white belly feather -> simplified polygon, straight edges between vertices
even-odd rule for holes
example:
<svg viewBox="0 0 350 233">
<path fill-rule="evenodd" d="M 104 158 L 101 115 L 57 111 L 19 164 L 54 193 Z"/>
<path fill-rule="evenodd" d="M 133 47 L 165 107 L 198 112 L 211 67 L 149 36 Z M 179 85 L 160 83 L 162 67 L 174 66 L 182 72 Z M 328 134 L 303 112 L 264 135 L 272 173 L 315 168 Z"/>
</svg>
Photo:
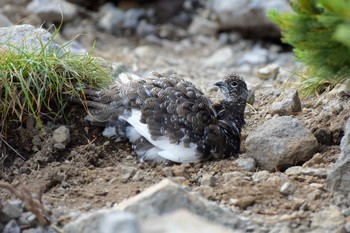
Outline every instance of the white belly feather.
<svg viewBox="0 0 350 233">
<path fill-rule="evenodd" d="M 196 155 L 196 144 L 190 142 L 190 147 L 185 147 L 183 142 L 176 144 L 170 143 L 167 137 L 163 136 L 155 140 L 151 139 L 151 136 L 148 131 L 147 125 L 140 122 L 141 114 L 141 110 L 131 109 L 131 115 L 125 116 L 120 116 L 120 118 L 126 121 L 135 128 L 135 131 L 130 129 L 129 134 L 127 131 L 127 136 L 131 142 L 133 141 L 137 135 L 135 135 L 136 132 L 140 134 L 158 149 L 158 155 L 168 160 L 175 162 L 182 162 L 180 163 L 189 162 L 197 162 L 199 161 Z"/>
</svg>

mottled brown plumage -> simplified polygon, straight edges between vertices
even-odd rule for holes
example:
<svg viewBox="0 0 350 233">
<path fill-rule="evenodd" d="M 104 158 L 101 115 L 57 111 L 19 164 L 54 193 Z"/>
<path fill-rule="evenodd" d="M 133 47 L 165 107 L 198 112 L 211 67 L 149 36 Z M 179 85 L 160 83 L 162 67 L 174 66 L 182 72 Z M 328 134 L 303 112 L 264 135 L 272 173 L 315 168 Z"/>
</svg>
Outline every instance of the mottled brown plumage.
<svg viewBox="0 0 350 233">
<path fill-rule="evenodd" d="M 222 158 L 236 155 L 240 149 L 240 138 L 241 128 L 244 123 L 244 111 L 248 94 L 246 85 L 243 79 L 237 75 L 228 75 L 221 81 L 214 83 L 220 88 L 223 98 L 219 103 L 215 104 L 190 82 L 180 78 L 176 75 L 164 76 L 154 72 L 149 77 L 140 79 L 127 79 L 125 74 L 121 77 L 121 81 L 116 83 L 107 90 L 97 92 L 91 96 L 92 101 L 87 102 L 90 107 L 88 121 L 106 122 L 107 127 L 103 135 L 116 137 L 120 140 L 129 139 L 133 144 L 136 152 L 141 160 L 171 160 L 177 162 L 195 162 L 213 157 Z"/>
</svg>

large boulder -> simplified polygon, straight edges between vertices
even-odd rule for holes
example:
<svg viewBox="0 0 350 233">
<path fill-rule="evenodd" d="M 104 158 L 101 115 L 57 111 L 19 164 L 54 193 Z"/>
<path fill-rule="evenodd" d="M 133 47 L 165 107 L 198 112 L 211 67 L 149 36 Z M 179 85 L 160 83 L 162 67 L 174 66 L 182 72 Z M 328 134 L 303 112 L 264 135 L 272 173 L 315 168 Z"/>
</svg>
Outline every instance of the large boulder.
<svg viewBox="0 0 350 233">
<path fill-rule="evenodd" d="M 341 146 L 341 153 L 339 157 L 328 175 L 327 180 L 327 188 L 332 191 L 338 191 L 346 195 L 350 192 L 350 118 L 349 118 L 346 123 L 344 131 L 344 137 L 342 138 L 340 148 Z"/>
<path fill-rule="evenodd" d="M 277 26 L 272 23 L 266 16 L 267 12 L 271 9 L 275 9 L 279 11 L 290 11 L 291 9 L 288 0 L 248 0 L 244 1 L 238 0 L 213 0 L 211 6 L 213 11 L 216 15 L 218 19 L 219 27 L 225 30 L 237 30 L 248 33 L 257 37 L 280 37 L 280 32 Z"/>
<path fill-rule="evenodd" d="M 260 169 L 272 171 L 279 170 L 283 170 L 291 166 L 297 165 L 310 159 L 317 150 L 318 146 L 317 140 L 312 133 L 301 124 L 299 120 L 290 116 L 284 116 L 280 117 L 277 117 L 267 121 L 253 132 L 248 135 L 246 142 L 247 155 L 255 159 Z"/>
</svg>

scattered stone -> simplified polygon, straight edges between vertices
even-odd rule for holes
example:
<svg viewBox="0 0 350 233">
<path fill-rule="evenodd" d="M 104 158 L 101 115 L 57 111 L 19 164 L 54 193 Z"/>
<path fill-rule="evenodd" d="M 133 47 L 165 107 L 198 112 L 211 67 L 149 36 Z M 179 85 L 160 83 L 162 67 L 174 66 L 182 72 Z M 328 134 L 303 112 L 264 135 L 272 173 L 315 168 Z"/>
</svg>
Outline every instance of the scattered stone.
<svg viewBox="0 0 350 233">
<path fill-rule="evenodd" d="M 216 186 L 217 178 L 215 177 L 211 174 L 203 174 L 200 180 L 200 184 L 203 186 L 207 186 L 214 187 Z"/>
<path fill-rule="evenodd" d="M 165 177 L 173 177 L 174 175 L 172 171 L 172 168 L 170 167 L 164 167 L 162 170 L 163 173 Z"/>
<path fill-rule="evenodd" d="M 35 53 L 40 53 L 40 50 L 44 48 L 48 51 L 57 51 L 57 54 L 60 54 L 62 52 L 60 48 L 57 44 L 53 42 L 51 34 L 47 31 L 41 28 L 36 29 L 36 28 L 30 25 L 14 25 L 16 26 L 6 27 L 0 28 L 0 46 L 5 48 L 10 49 L 14 52 L 21 50 L 27 51 Z M 11 47 L 8 47 L 10 43 Z M 15 47 L 15 49 L 12 48 Z"/>
<path fill-rule="evenodd" d="M 237 199 L 232 199 L 231 198 L 230 203 L 244 210 L 244 209 L 248 209 L 246 208 L 255 204 L 256 198 L 252 196 L 246 196 L 248 197 L 244 197 Z"/>
<path fill-rule="evenodd" d="M 302 176 L 300 175 L 309 176 L 314 176 L 320 178 L 326 178 L 327 174 L 327 170 L 323 168 L 315 168 L 296 166 L 295 166 L 288 168 L 285 172 L 285 174 L 289 176 L 295 175 L 293 176 Z"/>
<path fill-rule="evenodd" d="M 213 53 L 210 57 L 205 60 L 204 61 L 204 65 L 212 67 L 228 67 L 232 66 L 235 62 L 234 55 L 232 50 L 231 47 L 227 46 L 219 49 Z"/>
<path fill-rule="evenodd" d="M 13 219 L 9 221 L 5 226 L 2 232 L 5 233 L 20 233 L 21 231 L 20 227 L 17 223 L 16 220 Z"/>
<path fill-rule="evenodd" d="M 215 203 L 207 200 L 198 195 L 187 190 L 181 186 L 165 178 L 164 180 L 139 194 L 129 199 L 122 202 L 116 206 L 117 209 L 133 213 L 141 219 L 147 219 L 172 212 L 179 209 L 186 209 L 195 214 L 208 220 L 222 225 L 244 229 L 245 225 L 237 216 L 237 214 L 231 209 L 222 207 Z"/>
<path fill-rule="evenodd" d="M 268 64 L 268 65 L 259 69 L 257 75 L 260 79 L 264 80 L 271 79 L 275 79 L 277 76 L 279 72 L 279 66 L 277 64 L 273 63 L 272 64 Z"/>
<path fill-rule="evenodd" d="M 125 12 L 125 15 L 123 21 L 123 28 L 134 30 L 137 28 L 140 18 L 144 17 L 146 14 L 145 10 L 142 8 L 131 8 Z"/>
<path fill-rule="evenodd" d="M 173 166 L 172 168 L 172 172 L 174 176 L 184 177 L 184 178 L 188 179 L 190 178 L 190 174 L 187 171 L 186 167 L 183 165 L 179 165 L 177 166 Z"/>
<path fill-rule="evenodd" d="M 322 191 L 318 189 L 313 191 L 312 192 L 307 194 L 306 199 L 310 201 L 319 199 L 321 197 Z"/>
<path fill-rule="evenodd" d="M 135 174 L 133 175 L 132 180 L 133 181 L 138 182 L 136 181 L 141 181 L 145 179 L 146 176 L 147 178 L 147 176 L 146 172 L 145 172 L 141 170 L 137 170 Z"/>
<path fill-rule="evenodd" d="M 324 157 L 321 153 L 316 153 L 311 159 L 303 164 L 303 167 L 313 167 L 313 166 L 321 164 L 326 163 L 326 161 Z"/>
<path fill-rule="evenodd" d="M 70 130 L 65 126 L 61 126 L 54 130 L 53 132 L 52 139 L 53 137 L 54 146 L 55 148 L 60 149 L 65 149 L 66 145 L 70 142 Z"/>
<path fill-rule="evenodd" d="M 286 115 L 292 115 L 302 110 L 301 105 L 300 99 L 298 95 L 298 91 L 296 90 L 292 90 L 288 89 L 288 90 L 284 92 L 276 99 L 272 105 L 271 110 L 272 115 L 277 114 L 281 116 Z"/>
<path fill-rule="evenodd" d="M 134 176 L 136 172 L 136 168 L 132 167 L 120 166 L 117 169 L 118 175 L 119 173 L 119 178 L 122 182 L 126 183 L 128 180 Z"/>
<path fill-rule="evenodd" d="M 325 231 L 329 232 L 332 230 L 336 229 L 345 223 L 345 219 L 343 215 L 341 213 L 338 207 L 334 206 L 330 206 L 325 209 L 315 213 L 312 218 L 311 225 L 311 227 L 320 228 L 324 230 Z"/>
<path fill-rule="evenodd" d="M 248 171 L 252 172 L 256 170 L 256 161 L 252 158 L 239 158 L 234 161 L 234 162 L 237 166 L 247 171 Z"/>
<path fill-rule="evenodd" d="M 228 182 L 235 179 L 238 179 L 249 180 L 247 181 L 252 180 L 248 176 L 240 172 L 236 171 L 232 172 L 223 173 L 223 175 L 222 175 L 226 183 L 227 182 Z"/>
<path fill-rule="evenodd" d="M 117 8 L 111 3 L 107 3 L 101 7 L 98 13 L 102 16 L 101 17 L 98 22 L 98 26 L 102 29 L 109 33 L 116 35 L 120 35 L 121 33 L 121 29 L 123 25 L 125 15 L 124 11 Z"/>
<path fill-rule="evenodd" d="M 5 201 L 2 205 L 2 210 L 1 208 L 0 216 L 1 222 L 6 222 L 12 219 L 16 219 L 20 217 L 22 214 L 23 213 L 22 202 L 18 200 L 8 200 L 10 201 Z"/>
<path fill-rule="evenodd" d="M 181 209 L 182 210 L 177 210 L 172 213 L 159 217 L 146 220 L 141 223 L 143 232 L 148 233 L 164 232 L 165 233 L 183 233 L 187 232 L 196 233 L 213 233 L 211 232 L 220 233 L 233 233 L 239 231 L 234 231 L 224 227 L 217 224 L 212 223 L 194 214 L 187 210 Z M 156 220 L 157 224 L 154 224 Z"/>
<path fill-rule="evenodd" d="M 19 223 L 22 225 L 26 225 L 35 226 L 37 225 L 37 217 L 31 212 L 24 212 L 19 219 Z"/>
<path fill-rule="evenodd" d="M 53 22 L 60 22 L 62 21 L 67 22 L 72 20 L 77 17 L 78 11 L 78 7 L 74 4 L 71 3 L 64 0 L 33 0 L 27 5 L 27 9 L 30 13 L 38 15 L 41 19 L 47 20 Z"/>
<path fill-rule="evenodd" d="M 119 232 L 132 233 L 140 233 L 139 224 L 137 220 L 136 216 L 130 213 L 124 213 L 114 209 L 100 209 L 100 210 L 82 215 L 76 220 L 71 222 L 64 226 L 64 233 L 77 233 L 75 232 L 83 233 L 92 233 L 96 232 L 107 233 Z"/>
<path fill-rule="evenodd" d="M 243 1 L 235 0 L 215 0 L 211 2 L 211 6 L 213 11 L 216 15 L 219 23 L 220 29 L 229 30 L 239 30 L 245 33 L 251 33 L 248 35 L 252 36 L 261 37 L 266 36 L 279 38 L 280 34 L 279 29 L 268 19 L 266 15 L 268 10 L 270 10 L 273 8 L 280 12 L 286 11 L 290 11 L 290 6 L 288 1 L 284 0 L 266 0 L 268 1 L 256 0 Z"/>
<path fill-rule="evenodd" d="M 259 46 L 254 46 L 251 50 L 243 55 L 239 62 L 240 65 L 248 64 L 251 65 L 259 65 L 266 64 L 268 61 L 269 51 L 266 49 Z"/>
<path fill-rule="evenodd" d="M 340 155 L 334 165 L 327 178 L 327 186 L 326 184 L 327 189 L 334 191 L 338 191 L 345 194 L 347 196 L 350 191 L 350 184 L 349 186 L 350 180 L 350 118 L 349 118 L 346 123 L 344 131 L 344 136 L 341 141 L 340 147 L 341 151 Z"/>
<path fill-rule="evenodd" d="M 198 35 L 200 34 L 205 35 L 212 36 L 216 35 L 217 31 L 218 31 L 219 27 L 217 23 L 205 18 L 199 16 L 195 16 L 193 19 L 193 20 L 188 29 L 188 32 L 192 35 Z"/>
<path fill-rule="evenodd" d="M 149 39 L 146 39 L 150 42 L 149 38 L 151 37 L 149 36 L 155 36 L 157 32 L 157 27 L 152 24 L 149 23 L 145 20 L 141 20 L 138 24 L 136 30 L 136 34 L 139 38 L 143 38 L 147 37 Z M 153 38 L 157 41 L 155 42 L 158 43 L 159 38 Z"/>
<path fill-rule="evenodd" d="M 296 186 L 290 182 L 287 182 L 283 184 L 280 189 L 280 193 L 283 193 L 281 194 L 288 196 L 286 195 L 290 195 L 294 193 L 296 189 Z"/>
<path fill-rule="evenodd" d="M 262 125 L 248 135 L 246 142 L 247 155 L 255 159 L 260 169 L 268 170 L 270 171 L 283 170 L 289 167 L 308 160 L 314 155 L 318 147 L 317 141 L 313 134 L 300 123 L 298 119 L 288 116 L 283 116 L 281 117 L 277 117 L 267 121 Z"/>
<path fill-rule="evenodd" d="M 259 171 L 254 174 L 253 174 L 252 178 L 255 183 L 263 182 L 267 180 L 270 176 L 270 173 L 268 171 L 264 170 L 263 171 Z"/>
</svg>

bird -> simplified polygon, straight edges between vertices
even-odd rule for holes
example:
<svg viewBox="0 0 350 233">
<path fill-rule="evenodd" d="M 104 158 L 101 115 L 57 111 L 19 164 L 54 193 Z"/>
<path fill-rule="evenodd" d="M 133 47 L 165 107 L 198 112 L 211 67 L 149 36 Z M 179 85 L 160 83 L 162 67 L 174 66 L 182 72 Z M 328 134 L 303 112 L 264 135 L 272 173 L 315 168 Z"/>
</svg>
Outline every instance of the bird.
<svg viewBox="0 0 350 233">
<path fill-rule="evenodd" d="M 240 153 L 241 129 L 245 123 L 244 113 L 248 95 L 247 85 L 242 77 L 236 74 L 229 74 L 213 84 L 220 90 L 220 101 L 214 102 L 192 83 L 174 74 L 169 75 L 152 72 L 147 76 L 143 78 L 133 74 L 123 73 L 119 75 L 114 84 L 106 89 L 97 91 L 86 91 L 88 111 L 85 121 L 104 126 L 103 137 L 114 138 L 116 142 L 129 141 L 141 162 L 152 161 L 156 162 L 171 161 L 177 163 L 194 163 L 214 159 L 221 159 L 236 156 Z"/>
</svg>

